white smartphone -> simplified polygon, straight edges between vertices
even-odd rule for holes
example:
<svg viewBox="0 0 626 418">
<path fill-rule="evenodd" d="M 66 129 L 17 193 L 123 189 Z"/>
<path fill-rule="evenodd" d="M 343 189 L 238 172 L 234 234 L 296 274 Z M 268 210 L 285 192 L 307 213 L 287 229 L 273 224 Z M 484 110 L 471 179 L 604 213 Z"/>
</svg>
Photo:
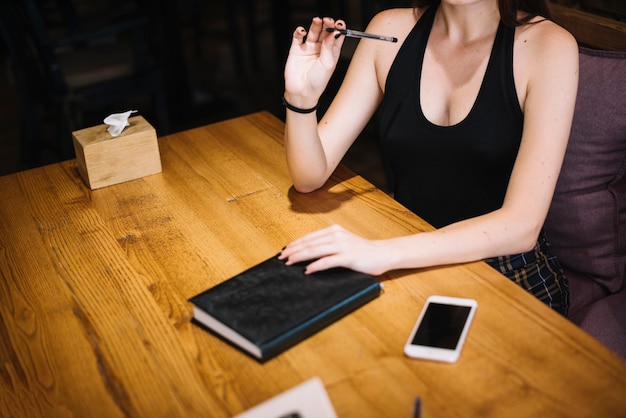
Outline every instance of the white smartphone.
<svg viewBox="0 0 626 418">
<path fill-rule="evenodd" d="M 404 348 L 404 353 L 410 357 L 447 362 L 456 362 L 459 357 L 477 307 L 477 302 L 472 299 L 433 295 L 428 298 Z"/>
</svg>

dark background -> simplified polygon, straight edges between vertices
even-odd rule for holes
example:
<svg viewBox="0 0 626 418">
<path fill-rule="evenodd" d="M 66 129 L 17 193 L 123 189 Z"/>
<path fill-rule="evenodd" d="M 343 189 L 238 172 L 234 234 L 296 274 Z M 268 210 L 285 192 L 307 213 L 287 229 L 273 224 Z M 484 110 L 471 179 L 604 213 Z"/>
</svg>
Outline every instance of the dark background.
<svg viewBox="0 0 626 418">
<path fill-rule="evenodd" d="M 312 16 L 329 16 L 345 19 L 350 28 L 363 30 L 372 16 L 382 9 L 398 6 L 410 6 L 411 1 L 326 1 L 158 0 L 0 0 L 2 20 L 2 42 L 0 46 L 0 176 L 75 157 L 71 141 L 71 131 L 99 124 L 110 113 L 136 109 L 155 127 L 160 136 L 265 109 L 284 121 L 284 110 L 281 104 L 283 88 L 283 68 L 293 29 L 300 24 L 308 27 Z M 345 161 L 348 166 L 383 189 L 387 185 L 378 146 L 375 123 L 371 124 L 355 144 Z M 347 39 L 337 72 L 322 100 L 321 114 L 338 87 L 358 40 Z M 134 31 L 123 31 L 128 22 L 141 22 Z M 88 87 L 71 87 L 83 83 Z M 118 83 L 125 76 L 126 82 Z"/>
</svg>

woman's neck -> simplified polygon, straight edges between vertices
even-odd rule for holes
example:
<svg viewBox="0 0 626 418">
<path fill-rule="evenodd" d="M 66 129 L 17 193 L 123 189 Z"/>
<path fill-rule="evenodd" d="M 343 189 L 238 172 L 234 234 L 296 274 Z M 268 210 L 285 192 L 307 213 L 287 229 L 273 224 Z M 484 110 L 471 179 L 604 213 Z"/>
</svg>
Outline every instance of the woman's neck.
<svg viewBox="0 0 626 418">
<path fill-rule="evenodd" d="M 493 0 L 442 0 L 435 18 L 434 28 L 451 41 L 455 43 L 468 44 L 489 36 L 493 36 L 500 22 L 500 15 L 497 1 Z"/>
</svg>

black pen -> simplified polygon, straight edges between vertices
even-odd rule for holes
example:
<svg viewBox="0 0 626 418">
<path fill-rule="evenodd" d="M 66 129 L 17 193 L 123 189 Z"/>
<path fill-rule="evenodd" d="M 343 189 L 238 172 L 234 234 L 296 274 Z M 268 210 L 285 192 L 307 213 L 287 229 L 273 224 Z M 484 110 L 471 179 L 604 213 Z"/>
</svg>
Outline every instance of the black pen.
<svg viewBox="0 0 626 418">
<path fill-rule="evenodd" d="M 397 37 L 390 37 L 372 34 L 364 32 L 348 29 L 341 29 L 343 30 L 328 27 L 324 29 L 328 32 L 334 32 L 336 31 L 348 37 L 359 38 L 363 38 L 381 40 L 391 42 L 397 42 Z"/>
<path fill-rule="evenodd" d="M 417 397 L 415 400 L 414 405 L 413 418 L 421 418 L 421 409 L 422 401 L 421 397 Z"/>
</svg>

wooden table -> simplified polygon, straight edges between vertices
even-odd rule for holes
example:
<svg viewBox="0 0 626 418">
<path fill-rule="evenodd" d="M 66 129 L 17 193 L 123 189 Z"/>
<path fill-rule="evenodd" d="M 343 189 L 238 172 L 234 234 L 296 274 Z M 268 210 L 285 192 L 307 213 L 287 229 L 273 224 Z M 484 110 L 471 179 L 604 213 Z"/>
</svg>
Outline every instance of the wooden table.
<svg viewBox="0 0 626 418">
<path fill-rule="evenodd" d="M 263 365 L 191 323 L 192 306 L 186 299 L 280 251 L 287 241 L 336 222 L 367 237 L 382 238 L 424 231 L 431 227 L 363 179 L 342 166 L 322 190 L 306 195 L 295 192 L 288 176 L 282 148 L 283 123 L 266 113 L 259 113 L 160 138 L 163 173 L 93 191 L 84 185 L 72 160 L 0 178 L 0 417 L 228 417 L 241 412 L 312 377 L 320 376 L 339 417 L 410 417 L 415 397 L 423 397 L 423 417 L 583 416 L 605 417 L 626 415 L 626 362 L 483 263 L 389 273 L 384 276 L 385 290 L 382 296 Z M 447 364 L 407 359 L 401 350 L 426 297 L 433 294 L 476 298 L 479 307 L 459 363 Z"/>
</svg>

